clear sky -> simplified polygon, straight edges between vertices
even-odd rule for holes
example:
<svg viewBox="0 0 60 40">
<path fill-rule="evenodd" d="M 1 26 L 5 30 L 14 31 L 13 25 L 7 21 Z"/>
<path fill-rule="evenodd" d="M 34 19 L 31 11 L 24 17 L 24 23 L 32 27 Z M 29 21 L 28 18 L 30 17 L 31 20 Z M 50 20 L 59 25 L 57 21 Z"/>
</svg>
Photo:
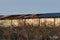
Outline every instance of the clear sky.
<svg viewBox="0 0 60 40">
<path fill-rule="evenodd" d="M 14 14 L 27 13 L 50 13 L 55 12 L 53 13 L 58 12 L 60 12 L 60 0 L 0 0 L 0 15 L 5 14 Z"/>
</svg>

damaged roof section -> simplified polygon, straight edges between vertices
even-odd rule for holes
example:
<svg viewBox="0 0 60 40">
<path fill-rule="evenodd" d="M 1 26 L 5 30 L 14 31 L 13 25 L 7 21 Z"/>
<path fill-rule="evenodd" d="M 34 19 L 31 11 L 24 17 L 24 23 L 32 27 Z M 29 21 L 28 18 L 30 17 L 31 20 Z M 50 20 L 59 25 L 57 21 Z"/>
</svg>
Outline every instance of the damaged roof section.
<svg viewBox="0 0 60 40">
<path fill-rule="evenodd" d="M 0 15 L 0 20 L 9 19 L 24 19 L 35 18 L 51 18 L 60 17 L 60 13 L 47 13 L 45 14 L 23 14 L 11 15 Z"/>
</svg>

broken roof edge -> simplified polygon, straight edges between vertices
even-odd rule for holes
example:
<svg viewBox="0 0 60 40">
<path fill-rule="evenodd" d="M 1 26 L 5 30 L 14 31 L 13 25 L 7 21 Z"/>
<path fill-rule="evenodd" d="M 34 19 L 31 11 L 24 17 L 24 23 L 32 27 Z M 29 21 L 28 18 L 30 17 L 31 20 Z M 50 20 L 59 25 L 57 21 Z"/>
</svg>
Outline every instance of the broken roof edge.
<svg viewBox="0 0 60 40">
<path fill-rule="evenodd" d="M 23 18 L 27 18 L 31 17 L 32 19 L 31 15 L 32 17 L 34 15 L 35 17 L 33 18 L 51 18 L 56 17 L 60 17 L 60 13 L 39 13 L 41 14 L 37 13 L 36 14 L 18 14 L 6 15 L 1 15 L 0 19 L 5 19 L 5 18 L 9 19 L 10 18 L 15 19 L 13 18 L 14 16 L 16 20 L 18 18 L 20 18 L 17 16 L 21 16 Z M 15 17 L 15 16 L 16 16 L 17 17 Z"/>
</svg>

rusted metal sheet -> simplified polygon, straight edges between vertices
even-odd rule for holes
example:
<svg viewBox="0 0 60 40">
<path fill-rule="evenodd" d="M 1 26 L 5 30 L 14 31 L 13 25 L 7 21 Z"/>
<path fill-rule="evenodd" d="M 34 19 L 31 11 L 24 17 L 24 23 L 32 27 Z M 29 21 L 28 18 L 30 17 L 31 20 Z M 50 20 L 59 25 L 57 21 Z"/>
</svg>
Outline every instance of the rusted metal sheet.
<svg viewBox="0 0 60 40">
<path fill-rule="evenodd" d="M 47 13 L 45 14 L 22 14 L 12 15 L 4 16 L 4 15 L 0 17 L 1 20 L 6 19 L 4 20 L 8 19 L 10 20 L 11 19 L 24 19 L 35 18 L 49 18 L 60 17 L 60 13 Z"/>
</svg>

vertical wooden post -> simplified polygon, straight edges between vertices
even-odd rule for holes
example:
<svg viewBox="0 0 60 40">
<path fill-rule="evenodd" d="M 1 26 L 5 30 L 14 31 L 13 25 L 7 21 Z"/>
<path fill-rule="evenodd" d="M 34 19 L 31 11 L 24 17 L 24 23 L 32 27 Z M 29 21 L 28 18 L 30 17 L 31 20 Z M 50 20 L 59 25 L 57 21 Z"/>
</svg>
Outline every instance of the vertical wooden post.
<svg viewBox="0 0 60 40">
<path fill-rule="evenodd" d="M 19 40 L 19 20 L 21 19 L 18 19 L 18 28 L 17 33 L 18 31 L 17 36 L 18 34 L 18 40 Z"/>
<path fill-rule="evenodd" d="M 39 29 L 36 29 L 36 40 L 40 39 L 39 38 L 38 35 L 39 37 Z M 40 21 L 38 18 L 34 18 L 37 19 L 38 23 L 37 27 L 39 27 L 39 22 L 40 24 L 39 20 Z"/>
<path fill-rule="evenodd" d="M 39 29 L 40 27 L 40 17 L 39 19 Z"/>
<path fill-rule="evenodd" d="M 46 30 L 47 32 L 46 28 L 46 17 L 44 21 L 45 21 L 44 23 L 45 27 L 44 30 L 45 28 L 44 36 L 44 40 L 48 40 L 46 38 L 47 34 Z"/>
<path fill-rule="evenodd" d="M 11 40 L 10 36 L 11 36 L 10 30 L 11 31 L 10 29 L 11 25 L 11 19 L 10 21 L 9 32 L 9 40 Z"/>
<path fill-rule="evenodd" d="M 54 19 L 54 28 L 55 26 L 55 17 Z"/>
<path fill-rule="evenodd" d="M 11 24 L 9 28 L 9 36 L 10 36 L 9 40 L 11 40 L 11 35 L 12 29 L 11 31 L 12 27 L 11 29 L 12 25 L 12 18 L 10 21 L 11 21 L 10 25 Z"/>
</svg>

